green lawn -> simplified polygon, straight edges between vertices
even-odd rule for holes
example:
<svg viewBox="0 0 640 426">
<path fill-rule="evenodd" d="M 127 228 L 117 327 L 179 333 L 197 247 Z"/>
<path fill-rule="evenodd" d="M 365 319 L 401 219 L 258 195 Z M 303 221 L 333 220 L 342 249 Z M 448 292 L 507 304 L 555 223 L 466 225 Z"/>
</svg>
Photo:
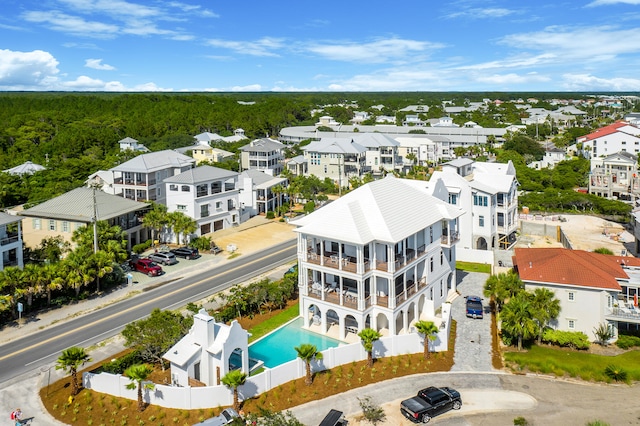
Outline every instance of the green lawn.
<svg viewBox="0 0 640 426">
<path fill-rule="evenodd" d="M 522 371 L 526 370 L 546 374 L 553 374 L 557 376 L 562 376 L 566 375 L 588 381 L 592 380 L 597 381 L 609 382 L 612 380 L 603 373 L 606 367 L 611 365 L 622 369 L 628 374 L 628 381 L 640 381 L 640 350 L 630 351 L 617 356 L 609 356 L 597 355 L 579 351 L 569 351 L 533 345 L 527 352 L 505 352 L 504 357 L 508 366 L 517 371 Z"/>
<path fill-rule="evenodd" d="M 277 315 L 268 319 L 248 330 L 249 334 L 250 332 L 249 343 L 250 343 L 267 334 L 282 325 L 299 316 L 299 304 L 296 303 Z"/>
<path fill-rule="evenodd" d="M 459 261 L 456 261 L 456 269 L 463 270 L 463 271 L 472 272 L 491 273 L 491 265 L 487 264 L 475 263 Z"/>
</svg>

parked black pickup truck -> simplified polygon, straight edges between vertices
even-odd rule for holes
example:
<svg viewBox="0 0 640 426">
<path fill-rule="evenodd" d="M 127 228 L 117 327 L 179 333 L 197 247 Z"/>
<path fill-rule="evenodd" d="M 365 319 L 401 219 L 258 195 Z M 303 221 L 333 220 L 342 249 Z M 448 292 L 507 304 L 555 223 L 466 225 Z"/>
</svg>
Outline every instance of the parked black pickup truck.
<svg viewBox="0 0 640 426">
<path fill-rule="evenodd" d="M 460 393 L 452 388 L 444 387 L 429 387 L 419 391 L 417 396 L 405 400 L 401 402 L 401 411 L 404 416 L 415 423 L 428 423 L 431 418 L 448 411 L 452 409 L 457 410 L 461 408 L 462 404 Z"/>
</svg>

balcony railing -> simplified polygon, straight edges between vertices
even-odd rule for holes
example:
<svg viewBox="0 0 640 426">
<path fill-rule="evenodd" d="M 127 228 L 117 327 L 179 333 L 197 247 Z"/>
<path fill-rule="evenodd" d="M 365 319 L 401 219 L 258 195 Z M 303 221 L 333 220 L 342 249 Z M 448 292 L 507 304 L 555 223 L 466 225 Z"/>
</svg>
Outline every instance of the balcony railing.
<svg viewBox="0 0 640 426">
<path fill-rule="evenodd" d="M 19 241 L 19 235 L 12 235 L 14 236 L 9 236 L 5 238 L 0 239 L 0 244 L 2 245 L 6 245 L 14 243 Z"/>
<path fill-rule="evenodd" d="M 634 309 L 628 308 L 623 308 L 615 307 L 605 311 L 605 316 L 614 319 L 620 320 L 624 322 L 640 324 L 640 311 Z"/>
<path fill-rule="evenodd" d="M 454 232 L 452 233 L 446 236 L 446 234 L 441 236 L 441 243 L 445 245 L 449 245 L 449 246 L 458 241 L 459 241 L 459 234 L 458 232 Z"/>
</svg>

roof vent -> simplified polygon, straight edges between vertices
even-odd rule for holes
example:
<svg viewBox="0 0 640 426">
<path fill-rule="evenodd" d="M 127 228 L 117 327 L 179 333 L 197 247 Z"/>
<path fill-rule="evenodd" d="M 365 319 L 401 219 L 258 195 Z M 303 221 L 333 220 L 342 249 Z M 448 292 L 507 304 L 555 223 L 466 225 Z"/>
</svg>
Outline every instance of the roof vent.
<svg viewBox="0 0 640 426">
<path fill-rule="evenodd" d="M 529 267 L 532 268 L 532 263 L 531 260 L 529 263 Z"/>
</svg>

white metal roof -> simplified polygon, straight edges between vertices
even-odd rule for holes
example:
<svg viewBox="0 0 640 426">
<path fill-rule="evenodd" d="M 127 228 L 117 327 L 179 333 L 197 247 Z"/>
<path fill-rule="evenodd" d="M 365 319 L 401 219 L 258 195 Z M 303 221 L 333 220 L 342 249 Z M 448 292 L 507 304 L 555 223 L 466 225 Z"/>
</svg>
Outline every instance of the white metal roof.
<svg viewBox="0 0 640 426">
<path fill-rule="evenodd" d="M 295 232 L 320 236 L 335 240 L 362 244 L 372 241 L 396 242 L 443 219 L 452 219 L 462 215 L 463 211 L 429 194 L 426 185 L 420 186 L 412 182 L 389 175 L 383 179 L 372 182 L 362 186 L 307 216 L 292 222 L 300 227 Z"/>
</svg>

